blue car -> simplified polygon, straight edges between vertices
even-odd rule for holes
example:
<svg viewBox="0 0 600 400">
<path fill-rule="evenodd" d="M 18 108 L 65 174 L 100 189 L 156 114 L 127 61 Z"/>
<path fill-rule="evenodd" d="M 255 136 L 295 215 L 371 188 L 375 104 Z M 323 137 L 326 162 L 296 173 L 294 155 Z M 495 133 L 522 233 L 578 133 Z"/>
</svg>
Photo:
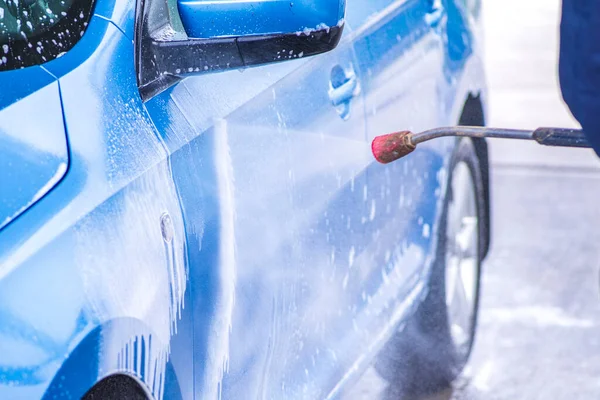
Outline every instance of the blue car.
<svg viewBox="0 0 600 400">
<path fill-rule="evenodd" d="M 481 263 L 489 246 L 488 148 L 484 140 L 444 138 L 421 145 L 413 154 L 387 166 L 374 161 L 370 143 L 376 136 L 406 129 L 418 131 L 439 126 L 485 124 L 486 94 L 481 54 L 480 0 L 156 0 L 7 0 L 0 3 L 0 399 L 334 399 L 351 395 L 362 382 L 380 382 L 413 393 L 430 392 L 450 383 L 464 367 L 472 347 L 476 323 Z"/>
</svg>

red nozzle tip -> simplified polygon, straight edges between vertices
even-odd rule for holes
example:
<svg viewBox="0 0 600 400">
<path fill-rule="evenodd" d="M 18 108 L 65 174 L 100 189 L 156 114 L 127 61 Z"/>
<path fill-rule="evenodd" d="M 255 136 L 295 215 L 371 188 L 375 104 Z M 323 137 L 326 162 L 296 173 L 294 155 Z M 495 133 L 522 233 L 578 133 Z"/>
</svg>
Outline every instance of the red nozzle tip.
<svg viewBox="0 0 600 400">
<path fill-rule="evenodd" d="M 410 138 L 412 134 L 409 130 L 395 133 L 379 136 L 374 139 L 372 143 L 372 152 L 376 160 L 384 165 L 392 162 L 409 154 L 415 150 L 416 146 L 412 144 Z"/>
</svg>

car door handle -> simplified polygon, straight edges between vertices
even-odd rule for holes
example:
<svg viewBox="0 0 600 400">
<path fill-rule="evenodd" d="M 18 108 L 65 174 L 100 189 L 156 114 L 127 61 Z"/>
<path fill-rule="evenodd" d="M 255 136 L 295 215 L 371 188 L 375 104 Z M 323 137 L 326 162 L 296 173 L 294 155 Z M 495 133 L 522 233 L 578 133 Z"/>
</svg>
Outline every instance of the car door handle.
<svg viewBox="0 0 600 400">
<path fill-rule="evenodd" d="M 426 13 L 425 19 L 426 23 L 432 27 L 437 28 L 444 15 L 445 10 L 441 0 L 434 0 L 430 11 Z"/>
<path fill-rule="evenodd" d="M 331 87 L 329 91 L 329 97 L 333 106 L 337 107 L 349 102 L 350 100 L 358 94 L 358 79 L 354 73 L 355 72 L 350 72 L 347 76 L 344 83 L 337 87 Z"/>
</svg>

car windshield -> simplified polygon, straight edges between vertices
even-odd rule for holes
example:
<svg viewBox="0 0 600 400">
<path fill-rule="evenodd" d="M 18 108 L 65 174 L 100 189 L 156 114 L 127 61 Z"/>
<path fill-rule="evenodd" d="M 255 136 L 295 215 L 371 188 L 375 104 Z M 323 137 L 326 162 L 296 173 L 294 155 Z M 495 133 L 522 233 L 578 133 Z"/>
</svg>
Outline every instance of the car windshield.
<svg viewBox="0 0 600 400">
<path fill-rule="evenodd" d="M 74 0 L 52 0 L 48 1 L 42 0 L 35 1 L 29 0 L 6 0 L 0 4 L 0 42 L 4 43 L 8 43 L 10 39 L 20 38 L 24 39 L 33 38 L 46 31 L 67 15 L 67 11 L 71 6 Z"/>
<path fill-rule="evenodd" d="M 0 70 L 14 69 L 43 63 L 61 55 L 73 46 L 77 41 L 82 36 L 91 14 L 92 1 L 58 0 L 0 0 L 0 44 L 2 48 L 0 52 Z"/>
</svg>

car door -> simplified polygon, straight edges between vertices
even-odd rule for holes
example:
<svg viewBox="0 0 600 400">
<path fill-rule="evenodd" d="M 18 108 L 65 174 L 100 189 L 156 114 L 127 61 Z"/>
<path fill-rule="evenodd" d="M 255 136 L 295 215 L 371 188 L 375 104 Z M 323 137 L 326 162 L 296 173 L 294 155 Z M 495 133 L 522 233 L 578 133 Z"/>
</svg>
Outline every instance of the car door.
<svg viewBox="0 0 600 400">
<path fill-rule="evenodd" d="M 182 204 L 188 238 L 189 271 L 193 297 L 196 396 L 209 398 L 219 393 L 225 398 L 324 398 L 341 382 L 365 351 L 359 345 L 370 328 L 362 316 L 366 295 L 362 282 L 365 258 L 364 221 L 368 216 L 364 200 L 367 191 L 365 170 L 372 158 L 365 134 L 364 105 L 349 28 L 335 51 L 312 58 L 240 71 L 233 71 L 190 78 L 148 102 L 147 108 L 169 149 L 173 174 Z"/>
<path fill-rule="evenodd" d="M 419 131 L 441 125 L 445 113 L 440 89 L 444 83 L 444 43 L 438 28 L 446 16 L 440 0 L 357 0 L 349 3 L 348 22 L 356 27 L 355 51 L 359 56 L 359 73 L 365 96 L 368 141 L 379 135 L 405 130 Z M 367 186 L 365 199 L 369 217 L 364 226 L 367 242 L 365 248 L 370 257 L 368 277 L 371 286 L 370 299 L 377 299 L 371 322 L 372 330 L 384 338 L 413 310 L 419 296 L 425 292 L 424 279 L 432 258 L 436 224 L 438 219 L 445 179 L 444 165 L 453 142 L 441 140 L 431 145 L 422 146 L 411 156 L 388 165 L 373 163 L 367 168 Z"/>
</svg>

